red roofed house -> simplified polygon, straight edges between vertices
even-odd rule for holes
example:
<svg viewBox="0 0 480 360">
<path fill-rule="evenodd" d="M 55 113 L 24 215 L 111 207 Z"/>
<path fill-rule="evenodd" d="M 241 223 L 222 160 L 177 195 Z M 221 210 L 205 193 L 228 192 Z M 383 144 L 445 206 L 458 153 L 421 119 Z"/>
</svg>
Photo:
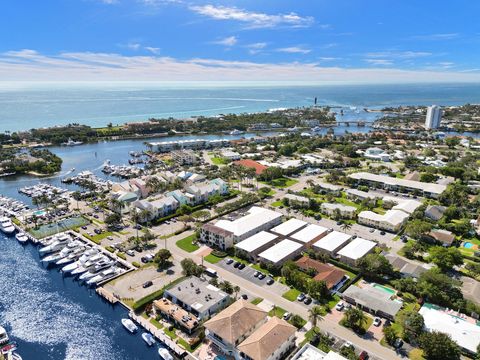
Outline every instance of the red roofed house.
<svg viewBox="0 0 480 360">
<path fill-rule="evenodd" d="M 256 172 L 257 176 L 258 175 L 262 174 L 265 169 L 267 169 L 267 166 L 265 166 L 253 160 L 249 159 L 242 159 L 244 160 L 235 161 L 234 164 L 238 166 L 243 166 L 249 168 L 254 168 Z"/>
<path fill-rule="evenodd" d="M 301 270 L 306 271 L 313 268 L 317 275 L 313 279 L 317 281 L 325 281 L 327 285 L 328 289 L 332 289 L 343 280 L 346 273 L 339 269 L 334 266 L 323 263 L 305 256 L 296 261 L 296 264 Z"/>
</svg>

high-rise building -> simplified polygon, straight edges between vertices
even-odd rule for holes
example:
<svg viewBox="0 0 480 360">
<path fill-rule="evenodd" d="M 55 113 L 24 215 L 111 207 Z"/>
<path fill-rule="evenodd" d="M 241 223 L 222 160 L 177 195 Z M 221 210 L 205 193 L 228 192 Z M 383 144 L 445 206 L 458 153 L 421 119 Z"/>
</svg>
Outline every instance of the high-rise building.
<svg viewBox="0 0 480 360">
<path fill-rule="evenodd" d="M 428 129 L 435 129 L 440 127 L 441 120 L 442 114 L 442 110 L 438 105 L 433 105 L 429 107 L 428 106 L 427 111 L 425 123 L 425 128 Z"/>
</svg>

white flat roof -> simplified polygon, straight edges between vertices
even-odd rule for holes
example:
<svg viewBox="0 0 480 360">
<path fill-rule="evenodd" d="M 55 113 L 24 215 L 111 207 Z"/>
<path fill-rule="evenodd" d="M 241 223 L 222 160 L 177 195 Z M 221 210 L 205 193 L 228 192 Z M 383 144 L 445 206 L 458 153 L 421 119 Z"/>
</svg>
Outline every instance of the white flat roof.
<svg viewBox="0 0 480 360">
<path fill-rule="evenodd" d="M 348 240 L 353 236 L 348 234 L 336 231 L 332 231 L 324 237 L 317 242 L 313 244 L 313 246 L 322 249 L 329 251 L 333 251 L 348 241 Z"/>
<path fill-rule="evenodd" d="M 419 312 L 424 317 L 425 328 L 429 331 L 437 331 L 448 334 L 459 346 L 476 354 L 478 344 L 480 343 L 480 327 L 466 320 L 465 320 L 441 310 L 434 309 L 430 304 L 422 306 Z"/>
<path fill-rule="evenodd" d="M 307 243 L 319 236 L 326 233 L 329 230 L 326 228 L 315 224 L 311 224 L 299 231 L 290 236 L 291 238 L 299 241 L 305 243 Z"/>
<path fill-rule="evenodd" d="M 286 239 L 259 254 L 259 258 L 260 257 L 273 263 L 276 263 L 284 259 L 293 253 L 297 251 L 303 247 L 303 245 L 291 240 Z"/>
<path fill-rule="evenodd" d="M 396 178 L 387 176 L 374 174 L 366 172 L 359 172 L 348 175 L 353 179 L 364 180 L 378 182 L 394 186 L 398 186 L 403 187 L 421 190 L 430 193 L 439 194 L 443 193 L 446 189 L 446 185 L 444 185 L 433 183 L 425 183 L 418 181 L 409 180 Z"/>
<path fill-rule="evenodd" d="M 372 249 L 376 246 L 376 243 L 372 241 L 361 238 L 356 238 L 339 251 L 338 254 L 340 255 L 354 260 L 362 258 L 365 255 Z"/>
<path fill-rule="evenodd" d="M 253 206 L 248 212 L 248 214 L 244 216 L 233 221 L 225 220 L 220 220 L 214 225 L 225 230 L 232 232 L 236 236 L 240 236 L 265 224 L 276 219 L 282 218 L 283 214 L 264 208 Z"/>
<path fill-rule="evenodd" d="M 389 210 L 384 214 L 378 214 L 372 211 L 363 211 L 358 214 L 359 218 L 369 219 L 370 220 L 380 222 L 385 222 L 390 224 L 394 226 L 402 223 L 410 216 L 406 212 L 399 210 Z"/>
<path fill-rule="evenodd" d="M 307 222 L 294 218 L 292 218 L 270 230 L 274 232 L 281 235 L 286 236 L 303 227 L 308 224 Z"/>
<path fill-rule="evenodd" d="M 265 245 L 273 241 L 279 237 L 271 233 L 264 231 L 262 231 L 242 241 L 235 245 L 235 247 L 248 252 L 252 252 Z"/>
</svg>

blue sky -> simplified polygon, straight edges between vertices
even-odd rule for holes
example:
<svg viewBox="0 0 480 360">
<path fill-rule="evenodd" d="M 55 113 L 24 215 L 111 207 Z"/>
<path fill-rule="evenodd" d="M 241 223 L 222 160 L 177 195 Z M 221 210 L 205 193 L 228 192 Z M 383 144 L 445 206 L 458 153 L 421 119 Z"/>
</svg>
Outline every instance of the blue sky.
<svg viewBox="0 0 480 360">
<path fill-rule="evenodd" d="M 268 0 L 264 1 L 132 0 L 14 0 L 2 2 L 0 28 L 0 80 L 211 80 L 254 80 L 375 82 L 444 81 L 480 81 L 480 27 L 476 18 L 480 10 L 480 2 L 468 0 L 447 1 L 421 0 L 322 0 L 306 1 Z"/>
</svg>

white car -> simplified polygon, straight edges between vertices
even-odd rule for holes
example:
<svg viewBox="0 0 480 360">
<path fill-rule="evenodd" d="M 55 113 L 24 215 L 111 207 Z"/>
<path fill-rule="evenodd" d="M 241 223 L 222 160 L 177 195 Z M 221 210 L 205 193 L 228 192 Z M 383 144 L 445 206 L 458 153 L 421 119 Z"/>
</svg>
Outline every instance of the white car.
<svg viewBox="0 0 480 360">
<path fill-rule="evenodd" d="M 284 318 L 282 319 L 286 321 L 291 317 L 291 313 L 287 312 L 285 313 L 284 313 L 282 317 Z"/>
<path fill-rule="evenodd" d="M 340 302 L 336 304 L 335 308 L 337 311 L 341 311 L 343 310 L 345 306 L 343 302 L 341 300 Z"/>
<path fill-rule="evenodd" d="M 303 301 L 305 298 L 306 297 L 305 294 L 302 293 L 297 296 L 297 301 Z"/>
<path fill-rule="evenodd" d="M 128 250 L 127 249 L 126 254 L 130 256 L 134 256 L 135 254 L 136 253 L 132 250 Z"/>
<path fill-rule="evenodd" d="M 380 318 L 376 317 L 375 316 L 373 323 L 374 326 L 379 327 L 381 324 L 382 323 Z"/>
</svg>

